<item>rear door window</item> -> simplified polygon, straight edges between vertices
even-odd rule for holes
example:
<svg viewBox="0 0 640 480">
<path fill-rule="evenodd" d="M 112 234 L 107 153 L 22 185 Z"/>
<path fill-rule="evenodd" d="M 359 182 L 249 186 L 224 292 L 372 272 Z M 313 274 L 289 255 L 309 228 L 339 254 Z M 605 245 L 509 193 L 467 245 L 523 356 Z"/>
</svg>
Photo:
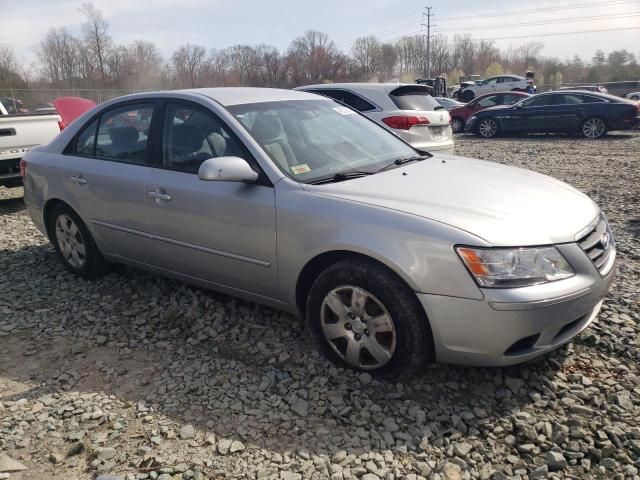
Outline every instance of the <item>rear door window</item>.
<svg viewBox="0 0 640 480">
<path fill-rule="evenodd" d="M 506 105 L 511 105 L 516 103 L 522 100 L 523 98 L 522 96 L 510 94 L 504 94 L 503 96 L 502 94 L 502 99 L 501 104 Z"/>
<path fill-rule="evenodd" d="M 538 107 L 547 106 L 552 104 L 554 95 L 541 95 L 539 96 L 535 96 L 525 101 L 522 105 L 525 107 Z"/>
<path fill-rule="evenodd" d="M 392 91 L 389 95 L 391 99 L 398 108 L 402 110 L 410 110 L 427 111 L 440 110 L 444 109 L 430 94 L 426 88 L 416 88 L 412 86 L 403 86 Z"/>
<path fill-rule="evenodd" d="M 139 105 L 130 105 L 112 109 L 101 115 L 96 139 L 95 156 L 99 158 L 141 164 L 145 164 L 148 148 L 148 135 L 154 109 L 153 104 L 143 104 Z"/>
<path fill-rule="evenodd" d="M 358 111 L 364 112 L 376 110 L 375 106 L 360 96 L 349 91 L 340 89 L 317 89 L 310 92 L 330 97 L 341 102 Z"/>
<path fill-rule="evenodd" d="M 488 107 L 497 105 L 497 95 L 493 95 L 481 99 L 477 102 L 478 106 L 483 107 Z"/>
</svg>

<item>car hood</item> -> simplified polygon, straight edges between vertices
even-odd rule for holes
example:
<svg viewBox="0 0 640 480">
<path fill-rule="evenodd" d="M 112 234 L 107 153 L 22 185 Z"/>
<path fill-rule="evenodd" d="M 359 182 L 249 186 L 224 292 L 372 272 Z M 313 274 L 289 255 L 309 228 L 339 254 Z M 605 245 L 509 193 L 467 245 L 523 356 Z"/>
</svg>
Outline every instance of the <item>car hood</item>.
<svg viewBox="0 0 640 480">
<path fill-rule="evenodd" d="M 599 214 L 599 208 L 591 199 L 569 185 L 553 178 L 527 170 L 491 162 L 445 154 L 438 154 L 431 158 L 377 174 L 337 183 L 321 185 L 302 185 L 306 189 L 315 193 L 333 196 L 412 214 L 450 225 L 475 235 L 496 246 L 526 246 L 573 242 L 578 234 Z"/>
</svg>

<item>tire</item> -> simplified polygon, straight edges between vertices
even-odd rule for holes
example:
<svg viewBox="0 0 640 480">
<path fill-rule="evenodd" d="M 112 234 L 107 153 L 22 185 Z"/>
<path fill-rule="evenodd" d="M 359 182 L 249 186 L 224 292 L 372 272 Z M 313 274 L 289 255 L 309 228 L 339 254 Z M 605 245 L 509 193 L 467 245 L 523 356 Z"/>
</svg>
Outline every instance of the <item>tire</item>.
<svg viewBox="0 0 640 480">
<path fill-rule="evenodd" d="M 485 138 L 492 138 L 496 136 L 499 131 L 499 127 L 496 120 L 491 117 L 486 117 L 479 122 L 476 128 L 476 133 L 481 136 Z"/>
<path fill-rule="evenodd" d="M 71 208 L 64 204 L 59 204 L 54 207 L 49 216 L 47 224 L 50 239 L 65 269 L 74 274 L 86 279 L 95 278 L 107 272 L 110 265 L 105 261 L 94 240 L 83 221 Z"/>
<path fill-rule="evenodd" d="M 640 100 L 640 96 L 636 95 L 634 95 L 628 98 L 631 100 L 636 101 Z"/>
<path fill-rule="evenodd" d="M 316 345 L 331 361 L 341 366 L 383 377 L 396 377 L 412 373 L 433 357 L 433 343 L 432 334 L 424 310 L 413 291 L 385 267 L 369 260 L 343 260 L 327 268 L 315 280 L 308 295 L 306 309 L 306 324 Z"/>
<path fill-rule="evenodd" d="M 587 119 L 582 123 L 581 128 L 581 132 L 584 137 L 590 139 L 598 139 L 602 137 L 607 133 L 607 129 L 606 124 L 604 120 L 598 117 L 592 117 Z"/>
<path fill-rule="evenodd" d="M 465 123 L 463 119 L 459 117 L 453 117 L 451 121 L 451 125 L 453 133 L 460 133 L 464 131 Z"/>
<path fill-rule="evenodd" d="M 469 90 L 465 90 L 462 94 L 462 99 L 466 102 L 468 102 L 474 99 L 475 97 L 475 95 L 473 91 Z"/>
</svg>

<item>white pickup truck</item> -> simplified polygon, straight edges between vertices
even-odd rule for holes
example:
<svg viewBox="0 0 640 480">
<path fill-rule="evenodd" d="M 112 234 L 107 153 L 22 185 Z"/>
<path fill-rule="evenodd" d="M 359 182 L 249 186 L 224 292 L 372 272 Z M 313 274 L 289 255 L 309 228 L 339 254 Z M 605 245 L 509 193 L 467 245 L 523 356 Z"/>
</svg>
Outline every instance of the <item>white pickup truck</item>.
<svg viewBox="0 0 640 480">
<path fill-rule="evenodd" d="M 8 113 L 7 109 L 0 100 L 0 186 L 13 187 L 21 185 L 22 181 L 20 174 L 20 160 L 27 151 L 35 146 L 48 143 L 56 137 L 62 129 L 81 113 L 92 107 L 95 103 L 85 99 L 67 97 L 54 100 L 54 104 L 58 113 L 35 114 L 13 113 Z"/>
</svg>

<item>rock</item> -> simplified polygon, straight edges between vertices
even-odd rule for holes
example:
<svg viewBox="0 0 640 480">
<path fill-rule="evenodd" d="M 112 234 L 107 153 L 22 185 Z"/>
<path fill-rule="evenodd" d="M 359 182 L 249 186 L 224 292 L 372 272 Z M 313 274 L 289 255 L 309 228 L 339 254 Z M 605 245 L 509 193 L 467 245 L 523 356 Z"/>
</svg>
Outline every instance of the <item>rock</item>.
<svg viewBox="0 0 640 480">
<path fill-rule="evenodd" d="M 568 464 L 564 456 L 560 452 L 552 451 L 548 451 L 545 455 L 545 463 L 547 464 L 549 471 L 558 471 L 564 469 Z"/>
<path fill-rule="evenodd" d="M 462 480 L 462 471 L 460 466 L 456 464 L 452 463 L 446 463 L 442 469 L 442 473 L 444 477 L 444 480 Z"/>
<path fill-rule="evenodd" d="M 291 406 L 291 410 L 299 416 L 305 418 L 308 416 L 309 409 L 309 405 L 307 401 L 300 399 L 292 404 Z"/>
<path fill-rule="evenodd" d="M 48 459 L 50 463 L 54 464 L 58 464 L 63 462 L 65 457 L 60 454 L 56 453 L 50 453 Z"/>
<path fill-rule="evenodd" d="M 244 450 L 245 448 L 244 444 L 241 441 L 233 440 L 229 448 L 229 453 L 233 453 Z"/>
<path fill-rule="evenodd" d="M 462 458 L 466 458 L 474 447 L 471 444 L 466 442 L 461 442 L 463 443 L 455 443 L 453 446 L 453 454 Z"/>
<path fill-rule="evenodd" d="M 104 447 L 106 448 L 101 448 L 97 449 L 94 453 L 95 458 L 96 458 L 103 461 L 110 460 L 115 457 L 117 453 L 115 449 L 110 447 Z"/>
<path fill-rule="evenodd" d="M 72 456 L 77 455 L 85 451 L 86 448 L 83 442 L 79 441 L 73 443 L 67 452 L 66 456 L 68 457 Z"/>
<path fill-rule="evenodd" d="M 229 439 L 220 439 L 218 442 L 217 448 L 218 452 L 222 455 L 226 455 L 229 453 L 233 440 Z"/>
<path fill-rule="evenodd" d="M 107 342 L 108 338 L 105 336 L 101 335 L 97 335 L 95 338 L 96 344 L 100 346 L 105 345 Z"/>
<path fill-rule="evenodd" d="M 102 474 L 104 475 L 100 475 L 94 480 L 123 480 L 123 477 L 111 475 L 106 475 Z"/>
<path fill-rule="evenodd" d="M 361 384 L 366 385 L 370 384 L 372 381 L 372 376 L 369 374 L 365 372 L 363 373 L 361 373 L 358 378 Z"/>
<path fill-rule="evenodd" d="M 302 480 L 302 475 L 298 473 L 288 472 L 283 471 L 281 472 L 280 473 L 280 480 Z"/>
<path fill-rule="evenodd" d="M 517 394 L 522 387 L 524 386 L 524 380 L 520 379 L 521 378 L 506 377 L 504 381 L 508 388 L 515 394 Z"/>
<path fill-rule="evenodd" d="M 529 479 L 532 480 L 538 480 L 547 479 L 548 477 L 548 473 L 549 469 L 547 465 L 541 465 L 532 471 L 529 475 Z"/>
<path fill-rule="evenodd" d="M 0 472 L 16 472 L 23 471 L 29 469 L 25 465 L 11 458 L 5 454 L 1 454 L 0 457 Z"/>
<path fill-rule="evenodd" d="M 195 437 L 195 428 L 191 425 L 184 425 L 180 430 L 179 434 L 181 439 L 191 439 Z"/>
</svg>

